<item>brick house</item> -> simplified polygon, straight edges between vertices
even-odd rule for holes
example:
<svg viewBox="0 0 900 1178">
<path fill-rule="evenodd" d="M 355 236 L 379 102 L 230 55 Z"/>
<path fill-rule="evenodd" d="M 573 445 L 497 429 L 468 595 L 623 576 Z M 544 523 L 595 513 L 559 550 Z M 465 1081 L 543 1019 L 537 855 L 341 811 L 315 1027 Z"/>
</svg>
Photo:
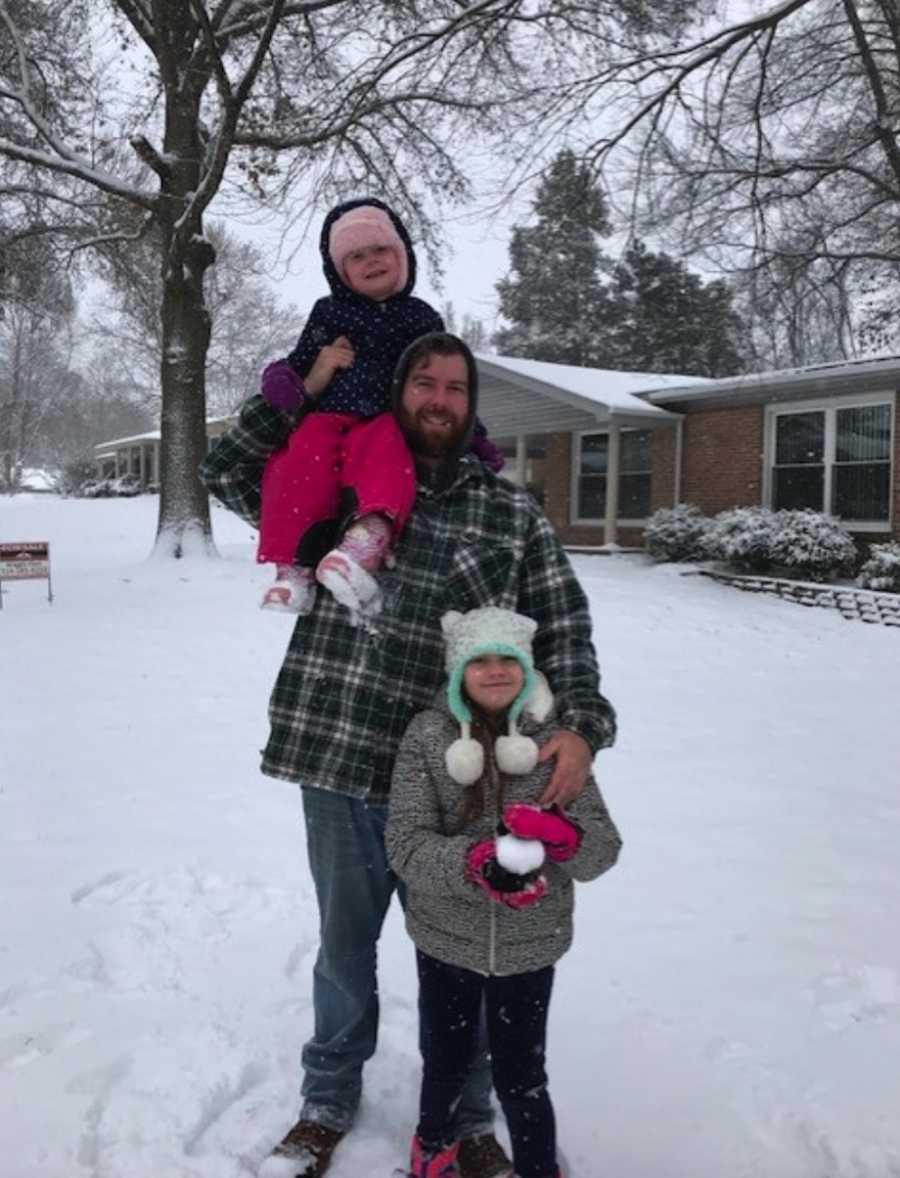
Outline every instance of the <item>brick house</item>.
<svg viewBox="0 0 900 1178">
<path fill-rule="evenodd" d="M 505 443 L 511 477 L 535 487 L 564 543 L 578 546 L 639 545 L 645 517 L 658 508 L 686 501 L 710 515 L 734 506 L 809 507 L 834 514 L 860 539 L 872 543 L 900 537 L 900 445 L 895 424 L 900 383 L 900 357 L 850 361 L 716 380 L 605 371 L 487 355 L 478 357 L 482 381 L 480 412 L 492 435 Z"/>
<path fill-rule="evenodd" d="M 895 425 L 900 384 L 900 356 L 837 363 L 716 380 L 669 375 L 607 371 L 483 354 L 478 356 L 480 379 L 479 412 L 494 440 L 502 444 L 509 458 L 504 474 L 536 491 L 564 544 L 589 547 L 640 545 L 645 518 L 658 508 L 686 501 L 710 515 L 734 506 L 807 507 L 833 512 L 860 538 L 871 543 L 900 537 L 900 439 Z M 159 478 L 159 432 L 99 444 L 94 450 L 98 474 L 135 474 L 152 487 Z M 231 417 L 207 421 L 209 442 L 233 423 Z"/>
</svg>

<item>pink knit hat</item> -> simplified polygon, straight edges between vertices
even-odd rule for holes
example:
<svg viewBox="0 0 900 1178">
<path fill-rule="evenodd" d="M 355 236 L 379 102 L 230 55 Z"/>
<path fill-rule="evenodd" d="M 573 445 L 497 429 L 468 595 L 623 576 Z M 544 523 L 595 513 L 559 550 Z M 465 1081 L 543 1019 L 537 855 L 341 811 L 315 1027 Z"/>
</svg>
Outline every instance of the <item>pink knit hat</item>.
<svg viewBox="0 0 900 1178">
<path fill-rule="evenodd" d="M 338 218 L 331 226 L 329 237 L 329 251 L 331 259 L 341 277 L 346 281 L 346 275 L 343 264 L 348 255 L 357 250 L 373 245 L 382 245 L 393 249 L 398 257 L 399 275 L 395 293 L 402 292 L 408 281 L 408 265 L 406 248 L 388 214 L 375 206 L 361 205 L 351 209 Z"/>
</svg>

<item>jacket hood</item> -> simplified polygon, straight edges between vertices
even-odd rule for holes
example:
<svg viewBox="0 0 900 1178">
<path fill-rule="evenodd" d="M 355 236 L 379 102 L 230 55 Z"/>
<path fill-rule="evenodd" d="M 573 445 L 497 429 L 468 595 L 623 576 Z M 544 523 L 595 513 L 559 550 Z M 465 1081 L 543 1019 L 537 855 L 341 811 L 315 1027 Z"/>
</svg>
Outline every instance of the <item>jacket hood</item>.
<svg viewBox="0 0 900 1178">
<path fill-rule="evenodd" d="M 378 208 L 387 214 L 391 221 L 406 250 L 407 264 L 407 280 L 403 288 L 392 295 L 391 299 L 408 297 L 412 291 L 416 280 L 416 259 L 414 250 L 406 227 L 389 206 L 376 198 L 358 198 L 338 204 L 327 214 L 321 230 L 319 247 L 325 276 L 333 295 L 340 298 L 347 297 L 361 298 L 345 282 L 331 259 L 329 245 L 331 227 L 336 220 L 351 209 L 367 206 Z"/>
<path fill-rule="evenodd" d="M 453 451 L 445 455 L 444 466 L 451 466 L 469 449 L 476 421 L 478 404 L 478 372 L 474 356 L 467 344 L 460 337 L 444 332 L 432 332 L 419 337 L 405 348 L 398 361 L 393 374 L 391 392 L 391 407 L 395 414 L 400 405 L 404 387 L 413 360 L 424 351 L 432 350 L 436 354 L 461 354 L 466 364 L 469 388 L 468 412 L 464 434 Z"/>
</svg>

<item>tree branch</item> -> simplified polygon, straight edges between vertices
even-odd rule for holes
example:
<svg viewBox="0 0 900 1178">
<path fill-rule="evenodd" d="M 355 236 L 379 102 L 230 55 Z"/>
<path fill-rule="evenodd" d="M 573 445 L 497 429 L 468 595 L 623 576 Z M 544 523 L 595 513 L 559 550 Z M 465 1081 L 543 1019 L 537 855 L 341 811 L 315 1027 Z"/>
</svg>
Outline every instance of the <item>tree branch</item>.
<svg viewBox="0 0 900 1178">
<path fill-rule="evenodd" d="M 785 3 L 758 18 L 725 29 L 687 48 L 654 54 L 651 60 L 662 63 L 671 58 L 685 59 L 676 68 L 674 77 L 640 106 L 621 128 L 610 137 L 598 139 L 589 150 L 589 157 L 594 165 L 620 143 L 655 109 L 662 105 L 691 76 L 707 65 L 724 57 L 730 49 L 762 30 L 773 29 L 791 14 L 807 5 L 810 0 L 785 0 Z M 623 76 L 635 65 L 647 59 L 637 59 L 611 68 L 611 74 Z M 663 72 L 667 67 L 662 64 L 654 67 L 651 73 Z"/>
<path fill-rule="evenodd" d="M 285 0 L 270 0 L 267 21 L 259 38 L 250 62 L 236 88 L 232 92 L 214 39 L 209 31 L 208 45 L 211 52 L 217 77 L 221 74 L 228 89 L 227 101 L 220 87 L 223 109 L 217 133 L 213 138 L 208 166 L 187 207 L 175 227 L 172 249 L 184 248 L 185 239 L 192 231 L 192 227 L 218 191 L 231 150 L 234 145 L 238 120 L 254 84 L 282 15 Z M 202 0 L 191 0 L 192 5 L 202 7 Z"/>
<path fill-rule="evenodd" d="M 853 0 L 841 0 L 853 33 L 875 103 L 876 113 L 874 124 L 874 130 L 890 167 L 900 184 L 900 150 L 897 145 L 895 125 L 897 121 L 896 112 L 891 112 L 878 68 L 875 63 Z"/>
<path fill-rule="evenodd" d="M 59 159 L 37 150 L 21 146 L 6 139 L 0 138 L 0 154 L 5 155 L 9 158 L 58 174 L 68 175 L 91 185 L 109 194 L 138 205 L 148 210 L 154 209 L 156 204 L 155 195 L 132 187 L 121 182 L 111 175 L 97 171 L 80 160 Z"/>
<path fill-rule="evenodd" d="M 137 135 L 129 138 L 129 143 L 141 161 L 145 164 L 164 181 L 169 179 L 171 175 L 171 169 L 168 164 L 143 135 Z"/>
<path fill-rule="evenodd" d="M 79 251 L 99 246 L 125 242 L 133 243 L 142 239 L 154 223 L 155 219 L 152 214 L 147 214 L 142 220 L 138 228 L 132 233 L 123 232 L 98 235 L 75 244 L 69 252 L 70 257 Z"/>
</svg>

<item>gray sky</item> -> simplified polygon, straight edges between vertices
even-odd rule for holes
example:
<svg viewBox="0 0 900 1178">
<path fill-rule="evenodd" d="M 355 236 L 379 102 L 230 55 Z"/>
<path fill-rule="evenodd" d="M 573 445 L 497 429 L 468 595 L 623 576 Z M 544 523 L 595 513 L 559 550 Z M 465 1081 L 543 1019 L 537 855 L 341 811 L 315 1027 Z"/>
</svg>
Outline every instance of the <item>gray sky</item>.
<svg viewBox="0 0 900 1178">
<path fill-rule="evenodd" d="M 415 293 L 440 310 L 448 299 L 452 302 L 459 322 L 466 313 L 483 321 L 488 331 L 493 331 L 497 324 L 495 283 L 507 273 L 509 264 L 508 246 L 512 225 L 530 220 L 530 200 L 526 194 L 500 212 L 480 212 L 474 203 L 466 210 L 457 210 L 446 220 L 444 235 L 446 245 L 442 263 L 444 271 L 439 288 L 430 271 L 422 249 L 417 247 L 419 270 Z M 269 224 L 260 224 L 259 216 L 238 218 L 224 216 L 215 207 L 212 211 L 213 219 L 223 219 L 234 232 L 259 244 L 272 259 L 272 282 L 282 301 L 295 304 L 305 314 L 316 298 L 328 293 L 318 250 L 319 231 L 325 212 L 316 213 L 309 225 L 299 222 L 285 230 L 274 218 Z"/>
</svg>

